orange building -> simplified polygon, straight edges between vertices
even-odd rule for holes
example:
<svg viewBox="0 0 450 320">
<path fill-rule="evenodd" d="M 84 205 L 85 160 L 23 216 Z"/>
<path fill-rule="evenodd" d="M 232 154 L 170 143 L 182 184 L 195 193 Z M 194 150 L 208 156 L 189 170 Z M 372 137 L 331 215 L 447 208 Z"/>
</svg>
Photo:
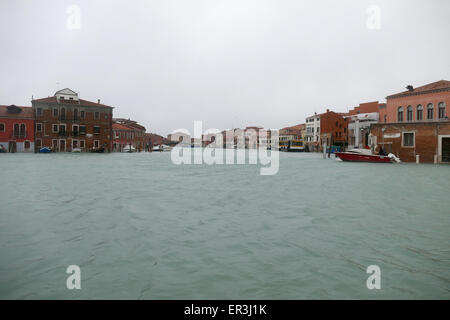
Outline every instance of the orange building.
<svg viewBox="0 0 450 320">
<path fill-rule="evenodd" d="M 442 121 L 448 119 L 449 115 L 448 107 L 450 103 L 450 82 L 445 79 L 419 87 L 407 86 L 408 90 L 386 97 L 387 104 L 385 109 L 380 109 L 380 122 L 389 123 L 401 122 L 434 121 Z"/>
<path fill-rule="evenodd" d="M 382 146 L 387 152 L 391 152 L 399 156 L 402 161 L 409 162 L 423 162 L 446 163 L 450 162 L 450 126 L 448 106 L 450 102 L 450 81 L 442 80 L 419 87 L 407 86 L 408 90 L 388 96 L 386 107 L 380 108 L 380 123 L 371 125 L 370 132 L 373 147 Z"/>
<path fill-rule="evenodd" d="M 342 114 L 331 111 L 329 109 L 324 113 L 320 114 L 320 146 L 322 147 L 325 142 L 328 146 L 333 145 L 342 146 L 346 146 L 348 142 L 347 133 L 348 135 L 348 123 L 347 119 Z"/>
</svg>

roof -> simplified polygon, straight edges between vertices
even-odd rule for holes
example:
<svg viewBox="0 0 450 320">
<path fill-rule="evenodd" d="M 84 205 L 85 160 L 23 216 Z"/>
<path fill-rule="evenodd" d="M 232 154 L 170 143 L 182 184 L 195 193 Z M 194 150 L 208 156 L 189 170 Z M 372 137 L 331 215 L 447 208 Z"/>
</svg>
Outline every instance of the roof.
<svg viewBox="0 0 450 320">
<path fill-rule="evenodd" d="M 280 130 L 304 130 L 306 128 L 306 124 L 300 124 L 296 125 L 288 127 L 283 128 Z"/>
<path fill-rule="evenodd" d="M 0 105 L 0 117 L 3 118 L 13 118 L 30 119 L 34 119 L 34 115 L 33 112 L 32 107 L 22 106 L 14 106 L 16 107 L 21 109 L 22 110 L 18 113 L 9 113 L 7 108 L 15 105 L 5 106 L 7 105 Z"/>
<path fill-rule="evenodd" d="M 450 91 L 450 81 L 445 80 L 442 80 L 435 82 L 422 86 L 415 88 L 414 87 L 411 91 L 409 90 L 394 94 L 387 96 L 386 99 L 403 97 L 406 96 L 414 95 L 423 94 L 442 91 Z"/>
<path fill-rule="evenodd" d="M 79 104 L 78 103 L 78 101 L 76 101 L 70 102 L 70 100 L 66 100 L 65 99 L 63 103 L 58 102 L 55 95 L 51 97 L 36 99 L 32 100 L 32 102 L 40 102 L 60 105 L 61 104 L 76 104 L 81 106 L 103 107 L 108 108 L 113 108 L 110 106 L 106 105 L 81 99 L 79 99 Z"/>
<path fill-rule="evenodd" d="M 112 125 L 112 129 L 115 130 L 127 130 L 131 131 L 135 129 L 129 127 L 129 126 L 123 124 L 115 123 L 113 121 Z"/>
</svg>

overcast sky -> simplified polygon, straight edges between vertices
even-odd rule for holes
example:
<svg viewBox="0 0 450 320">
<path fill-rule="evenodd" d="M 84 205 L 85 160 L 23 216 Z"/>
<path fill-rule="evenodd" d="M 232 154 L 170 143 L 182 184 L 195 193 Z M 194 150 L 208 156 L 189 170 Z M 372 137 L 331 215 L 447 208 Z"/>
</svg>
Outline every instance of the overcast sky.
<svg viewBox="0 0 450 320">
<path fill-rule="evenodd" d="M 405 90 L 407 84 L 417 86 L 443 79 L 450 80 L 450 0 L 364 1 L 238 0 L 76 1 L 40 1 L 0 0 L 0 104 L 30 105 L 31 97 L 39 98 L 53 95 L 56 90 L 68 87 L 80 93 L 80 98 L 104 103 L 115 107 L 114 116 L 134 119 L 146 126 L 148 131 L 165 135 L 178 128 L 193 129 L 193 120 L 204 120 L 204 128 L 226 128 L 257 124 L 268 128 L 279 128 L 304 122 L 307 115 L 328 109 L 343 112 L 363 102 L 378 100 L 384 102 L 387 95 Z M 79 30 L 72 11 L 66 12 L 72 4 L 81 9 Z M 378 29 L 375 11 L 366 12 L 370 4 L 380 7 L 381 22 Z"/>
</svg>

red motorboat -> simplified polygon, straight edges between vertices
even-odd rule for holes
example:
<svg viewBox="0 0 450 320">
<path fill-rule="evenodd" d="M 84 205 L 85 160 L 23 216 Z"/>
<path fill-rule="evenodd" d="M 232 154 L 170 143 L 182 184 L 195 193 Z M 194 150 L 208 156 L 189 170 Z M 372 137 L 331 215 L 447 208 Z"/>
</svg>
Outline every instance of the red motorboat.
<svg viewBox="0 0 450 320">
<path fill-rule="evenodd" d="M 342 161 L 357 162 L 367 162 L 382 163 L 401 162 L 396 156 L 392 154 L 386 155 L 378 155 L 372 154 L 370 150 L 364 149 L 353 149 L 346 152 L 335 152 L 336 156 L 340 158 Z"/>
</svg>

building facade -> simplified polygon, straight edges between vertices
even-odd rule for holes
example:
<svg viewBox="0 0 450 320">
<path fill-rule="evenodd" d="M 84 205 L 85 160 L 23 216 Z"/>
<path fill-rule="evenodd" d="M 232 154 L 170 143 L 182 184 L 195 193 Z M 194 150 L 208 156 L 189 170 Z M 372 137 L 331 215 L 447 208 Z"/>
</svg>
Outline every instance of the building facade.
<svg viewBox="0 0 450 320">
<path fill-rule="evenodd" d="M 78 149 L 82 151 L 87 151 L 104 150 L 108 152 L 112 150 L 112 120 L 113 108 L 100 103 L 99 99 L 97 103 L 80 99 L 77 93 L 67 88 L 58 91 L 51 97 L 32 100 L 32 105 L 36 128 L 35 133 L 35 150 L 38 151 L 42 147 L 47 147 L 51 148 L 53 152 L 68 152 Z"/>
<path fill-rule="evenodd" d="M 386 108 L 380 108 L 380 123 L 371 125 L 370 134 L 372 142 L 372 147 L 381 146 L 388 152 L 396 154 L 404 162 L 428 162 L 445 163 L 450 162 L 450 126 L 448 106 L 450 102 L 450 81 L 442 80 L 416 88 L 407 85 L 407 90 L 387 97 Z"/>
<path fill-rule="evenodd" d="M 305 124 L 301 124 L 293 126 L 284 128 L 279 130 L 279 149 L 288 151 L 290 149 L 298 151 L 304 151 L 304 144 L 303 137 L 306 126 Z"/>
<path fill-rule="evenodd" d="M 332 145 L 345 147 L 348 143 L 348 122 L 346 117 L 341 114 L 328 110 L 324 113 L 320 114 L 320 145 L 321 149 L 324 144 L 328 146 Z"/>
<path fill-rule="evenodd" d="M 34 152 L 34 118 L 32 108 L 20 106 L 11 105 L 9 106 L 0 106 L 0 151 L 5 152 Z"/>
<path fill-rule="evenodd" d="M 374 102 L 362 103 L 360 105 L 349 111 L 348 116 L 346 116 L 348 123 L 348 149 L 357 148 L 364 148 L 369 146 L 370 125 L 379 121 L 379 116 L 380 108 L 386 107 L 386 104 L 381 104 L 377 101 Z"/>
<path fill-rule="evenodd" d="M 112 124 L 113 132 L 113 151 L 120 151 L 124 148 L 131 145 L 137 152 L 144 151 L 146 143 L 145 140 L 145 136 L 146 128 L 140 125 L 134 120 L 118 118 L 119 119 L 113 119 L 113 126 Z"/>
<path fill-rule="evenodd" d="M 321 116 L 316 113 L 315 114 L 306 118 L 306 122 L 305 124 L 306 128 L 305 137 L 305 143 L 307 151 L 319 151 L 320 149 L 320 117 Z"/>
</svg>

